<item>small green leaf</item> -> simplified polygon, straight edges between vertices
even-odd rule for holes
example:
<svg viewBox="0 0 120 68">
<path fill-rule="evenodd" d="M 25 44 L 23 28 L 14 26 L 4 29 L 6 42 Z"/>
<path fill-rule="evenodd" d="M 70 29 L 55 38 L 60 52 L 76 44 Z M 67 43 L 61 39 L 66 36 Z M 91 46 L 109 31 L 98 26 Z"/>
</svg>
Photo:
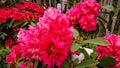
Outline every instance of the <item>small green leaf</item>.
<svg viewBox="0 0 120 68">
<path fill-rule="evenodd" d="M 73 32 L 73 36 L 76 40 L 77 36 L 79 36 L 79 34 L 78 30 L 74 29 Z"/>
<path fill-rule="evenodd" d="M 25 61 L 22 61 L 18 63 L 15 68 L 17 68 Z"/>
<path fill-rule="evenodd" d="M 113 66 L 115 63 L 116 62 L 115 59 L 109 56 L 102 58 L 100 61 L 99 65 L 102 66 Z"/>
<path fill-rule="evenodd" d="M 66 60 L 62 65 L 61 68 L 69 68 L 69 64 Z"/>
<path fill-rule="evenodd" d="M 37 68 L 38 66 L 39 61 L 35 61 L 34 66 L 34 68 Z"/>
<path fill-rule="evenodd" d="M 110 44 L 106 41 L 104 40 L 101 39 L 103 38 L 94 38 L 96 39 L 92 39 L 83 41 L 84 44 L 89 43 L 99 45 L 106 46 Z"/>
<path fill-rule="evenodd" d="M 28 63 L 26 67 L 27 68 L 29 68 L 30 67 L 31 61 L 28 61 Z"/>
<path fill-rule="evenodd" d="M 107 10 L 110 11 L 114 11 L 115 8 L 111 5 L 103 5 L 102 8 Z"/>
<path fill-rule="evenodd" d="M 23 24 L 23 22 L 14 22 L 14 23 L 13 27 Z"/>
<path fill-rule="evenodd" d="M 14 22 L 13 19 L 7 26 L 7 28 L 11 28 Z"/>
<path fill-rule="evenodd" d="M 1 32 L 0 35 L 0 39 L 1 37 L 3 41 L 7 35 L 6 33 Z"/>
<path fill-rule="evenodd" d="M 80 46 L 80 45 L 74 42 L 73 43 L 71 47 L 71 51 L 74 52 L 78 50 Z"/>
<path fill-rule="evenodd" d="M 32 26 L 36 26 L 36 24 L 35 23 L 31 21 L 30 23 Z"/>
<path fill-rule="evenodd" d="M 77 68 L 83 68 L 91 66 L 94 66 L 98 64 L 99 62 L 95 60 L 89 59 L 90 60 L 86 60 L 82 62 L 76 66 L 74 67 Z"/>
<path fill-rule="evenodd" d="M 26 25 L 30 22 L 27 21 L 26 22 L 25 21 L 21 27 L 27 26 Z"/>
<path fill-rule="evenodd" d="M 79 61 L 79 59 L 77 57 L 73 62 L 74 65 L 77 65 Z"/>
</svg>

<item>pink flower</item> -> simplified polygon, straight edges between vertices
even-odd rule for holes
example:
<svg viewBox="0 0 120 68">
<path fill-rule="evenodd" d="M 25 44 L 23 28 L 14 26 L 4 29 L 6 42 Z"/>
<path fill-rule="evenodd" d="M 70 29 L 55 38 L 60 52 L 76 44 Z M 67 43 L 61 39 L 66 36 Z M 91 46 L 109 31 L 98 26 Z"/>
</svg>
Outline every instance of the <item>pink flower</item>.
<svg viewBox="0 0 120 68">
<path fill-rule="evenodd" d="M 82 28 L 85 32 L 89 32 L 95 30 L 96 28 L 97 21 L 93 16 L 87 15 L 89 16 L 84 16 L 80 19 L 79 24 L 80 24 L 80 28 Z"/>
<path fill-rule="evenodd" d="M 96 50 L 98 53 L 98 59 L 102 59 L 103 57 L 110 56 L 114 58 L 115 58 L 116 62 L 116 64 L 115 65 L 110 67 L 105 67 L 108 68 L 119 68 L 120 66 L 120 36 L 119 36 L 112 34 L 111 35 L 103 37 L 103 39 L 109 42 L 110 44 L 107 46 L 98 46 L 96 49 Z"/>
<path fill-rule="evenodd" d="M 28 62 L 25 62 L 21 64 L 18 68 L 26 68 L 28 64 Z M 33 68 L 33 64 L 32 62 L 28 68 Z"/>
<path fill-rule="evenodd" d="M 70 55 L 70 48 L 72 44 L 73 34 L 73 28 L 69 26 L 69 22 L 65 15 L 61 13 L 61 11 L 54 8 L 49 8 L 45 13 L 43 17 L 39 19 L 39 21 L 36 27 L 34 27 L 30 25 L 29 26 L 28 30 L 20 29 L 20 31 L 17 36 L 18 38 L 17 40 L 18 44 L 21 48 L 20 52 L 22 53 L 22 56 L 29 60 L 39 60 L 43 62 L 43 64 L 47 64 L 48 66 L 48 68 L 53 68 L 55 64 L 59 68 L 60 68 L 65 59 L 67 59 L 68 55 L 69 53 Z M 8 61 L 10 62 L 14 61 L 12 60 L 12 59 Z M 16 54 L 17 51 L 15 48 L 15 50 L 14 50 Z M 13 51 L 9 54 L 14 53 Z M 15 58 L 17 57 L 12 57 Z M 16 46 L 17 48 L 17 45 Z"/>
</svg>

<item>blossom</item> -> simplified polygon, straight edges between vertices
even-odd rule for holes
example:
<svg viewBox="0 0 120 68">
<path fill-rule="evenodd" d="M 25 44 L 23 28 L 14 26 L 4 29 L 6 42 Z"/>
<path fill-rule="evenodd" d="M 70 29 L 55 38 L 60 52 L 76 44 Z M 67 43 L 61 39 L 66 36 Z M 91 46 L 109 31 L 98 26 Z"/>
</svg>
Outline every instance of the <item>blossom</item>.
<svg viewBox="0 0 120 68">
<path fill-rule="evenodd" d="M 26 68 L 28 63 L 29 62 L 25 62 L 21 64 L 18 68 Z M 33 68 L 33 64 L 32 62 L 28 68 Z"/>
<path fill-rule="evenodd" d="M 96 28 L 97 20 L 93 17 L 89 15 L 88 16 L 84 16 L 80 19 L 79 24 L 80 24 L 80 28 L 82 28 L 85 32 L 89 32 L 95 30 Z"/>
<path fill-rule="evenodd" d="M 40 17 L 42 17 L 44 13 L 44 11 L 45 11 L 43 7 L 39 7 L 36 3 L 25 2 L 22 4 L 16 4 L 16 6 L 15 7 L 5 8 L 0 8 L 0 14 L 1 12 L 0 17 L 0 22 L 3 23 L 4 23 L 11 20 L 13 21 L 22 22 L 31 20 L 36 21 L 38 21 Z"/>
<path fill-rule="evenodd" d="M 8 11 L 4 9 L 0 9 L 0 23 L 5 23 L 7 21 L 8 17 Z"/>
<path fill-rule="evenodd" d="M 76 24 L 82 25 L 82 26 L 79 27 L 82 28 L 85 32 L 89 32 L 95 30 L 96 26 L 96 19 L 95 21 L 96 16 L 98 16 L 100 8 L 100 4 L 95 1 L 97 0 L 85 0 L 82 2 L 80 2 L 66 12 L 66 15 L 69 20 L 71 25 L 73 26 L 78 25 Z M 87 24 L 86 21 L 84 23 L 82 20 L 84 19 L 85 20 L 85 18 L 90 18 L 89 21 L 90 22 L 93 22 L 91 23 L 90 24 L 89 26 L 89 24 L 87 25 L 84 24 L 86 24 Z M 87 16 L 91 15 L 90 16 L 90 17 Z M 94 28 L 91 27 L 92 25 L 93 27 Z M 79 22 L 83 22 L 81 23 Z M 83 26 L 83 24 L 85 25 Z"/>
<path fill-rule="evenodd" d="M 15 64 L 22 55 L 21 49 L 22 50 L 20 45 L 18 44 L 15 46 L 13 46 L 10 54 L 6 55 L 6 61 L 8 64 L 9 62 L 11 66 Z"/>
<path fill-rule="evenodd" d="M 108 46 L 98 46 L 96 49 L 96 50 L 98 53 L 98 58 L 99 60 L 103 58 L 104 57 L 109 56 L 113 57 L 116 61 L 116 64 L 115 65 L 110 67 L 105 67 L 108 68 L 119 68 L 120 66 L 120 36 L 119 36 L 113 34 L 109 35 L 102 38 L 110 43 Z"/>
<path fill-rule="evenodd" d="M 45 10 L 44 16 L 41 18 L 40 18 L 38 23 L 36 27 L 34 27 L 30 25 L 29 24 L 28 30 L 25 30 L 21 28 L 17 36 L 18 37 L 17 42 L 19 43 L 15 46 L 17 47 L 19 45 L 21 49 L 20 52 L 21 54 L 22 52 L 22 56 L 28 60 L 39 60 L 43 62 L 41 63 L 48 65 L 48 68 L 53 68 L 55 64 L 59 68 L 60 68 L 65 59 L 67 59 L 68 55 L 71 51 L 70 50 L 71 44 L 72 46 L 73 33 L 73 29 L 70 25 L 69 27 L 69 22 L 65 15 L 61 13 L 61 11 L 54 8 L 49 8 L 46 12 Z M 7 61 L 8 63 L 13 61 L 13 57 L 14 58 L 17 58 L 13 56 L 12 60 L 11 58 L 8 57 L 6 58 L 11 60 Z M 9 55 L 12 56 L 11 54 L 12 53 L 14 53 L 12 50 L 11 52 Z M 16 53 L 16 49 L 14 50 L 15 52 Z M 18 54 L 14 54 L 16 55 Z"/>
<path fill-rule="evenodd" d="M 7 47 L 11 47 L 15 42 L 11 39 L 13 38 L 9 38 L 9 39 L 5 41 L 5 46 Z"/>
</svg>

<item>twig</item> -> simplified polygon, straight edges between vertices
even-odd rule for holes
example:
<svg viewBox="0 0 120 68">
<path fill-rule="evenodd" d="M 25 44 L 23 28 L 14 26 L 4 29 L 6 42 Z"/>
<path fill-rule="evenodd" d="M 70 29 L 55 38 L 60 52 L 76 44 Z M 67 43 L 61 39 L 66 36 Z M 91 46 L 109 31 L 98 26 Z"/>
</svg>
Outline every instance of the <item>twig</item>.
<svg viewBox="0 0 120 68">
<path fill-rule="evenodd" d="M 119 12 L 120 8 L 120 0 L 118 0 L 118 3 L 114 14 L 112 24 L 111 29 L 111 33 L 113 33 L 115 25 L 117 20 L 117 16 Z"/>
</svg>

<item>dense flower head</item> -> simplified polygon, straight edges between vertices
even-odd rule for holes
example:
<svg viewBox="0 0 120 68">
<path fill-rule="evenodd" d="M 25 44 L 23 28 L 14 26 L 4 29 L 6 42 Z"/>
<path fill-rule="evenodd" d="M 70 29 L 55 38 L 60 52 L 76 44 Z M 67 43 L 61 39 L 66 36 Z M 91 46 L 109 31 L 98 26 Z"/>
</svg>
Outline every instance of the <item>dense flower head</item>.
<svg viewBox="0 0 120 68">
<path fill-rule="evenodd" d="M 95 30 L 96 28 L 96 24 L 97 20 L 93 17 L 89 15 L 88 16 L 84 16 L 80 19 L 79 24 L 80 24 L 80 28 L 82 28 L 85 32 L 89 32 Z"/>
<path fill-rule="evenodd" d="M 120 66 L 120 36 L 119 36 L 113 34 L 109 35 L 102 38 L 110 43 L 108 46 L 98 46 L 96 49 L 96 50 L 98 53 L 98 59 L 102 59 L 104 57 L 110 56 L 114 58 L 115 58 L 116 62 L 116 64 L 115 65 L 110 67 L 105 67 L 108 68 L 119 68 Z"/>
<path fill-rule="evenodd" d="M 75 25 L 78 24 L 76 23 L 81 24 L 80 20 L 83 19 L 83 18 L 88 16 L 89 14 L 90 16 L 91 17 L 91 16 L 94 17 L 90 19 L 92 19 L 92 21 L 88 21 L 90 22 L 89 25 L 92 26 L 90 25 L 95 26 L 93 28 L 91 27 L 92 28 L 82 29 L 86 31 L 84 32 L 89 32 L 95 30 L 96 25 L 95 24 L 98 22 L 94 20 L 94 24 L 93 25 L 93 19 L 96 19 L 96 16 L 98 16 L 100 8 L 100 4 L 95 1 L 97 0 L 84 0 L 84 1 L 77 4 L 66 12 L 66 15 L 69 20 L 70 20 L 71 24 L 71 25 Z M 79 28 L 84 28 L 85 26 L 79 26 L 81 27 Z M 87 26 L 86 24 L 86 28 Z M 83 22 L 82 23 L 83 25 Z"/>
<path fill-rule="evenodd" d="M 47 64 L 48 66 L 48 68 L 53 68 L 55 64 L 57 66 L 59 67 L 57 68 L 61 68 L 60 67 L 64 61 L 67 57 L 70 52 L 70 48 L 72 43 L 73 36 L 72 38 L 73 30 L 73 28 L 69 26 L 69 22 L 65 15 L 61 13 L 61 11 L 54 8 L 50 8 L 46 11 L 45 12 L 43 17 L 39 19 L 39 21 L 36 27 L 34 27 L 30 25 L 29 26 L 28 30 L 20 29 L 20 31 L 17 36 L 18 36 L 17 42 L 18 40 L 18 45 L 20 46 L 22 50 L 21 49 L 22 57 L 23 55 L 26 59 L 31 60 L 39 60 L 43 62 L 43 64 Z M 6 62 L 10 63 L 9 62 L 13 61 L 12 59 Z M 10 54 L 14 52 L 12 50 L 11 53 L 7 56 L 11 55 L 10 56 L 12 55 Z M 6 58 L 9 59 L 9 57 Z M 17 45 L 16 46 L 17 48 Z"/>
</svg>

